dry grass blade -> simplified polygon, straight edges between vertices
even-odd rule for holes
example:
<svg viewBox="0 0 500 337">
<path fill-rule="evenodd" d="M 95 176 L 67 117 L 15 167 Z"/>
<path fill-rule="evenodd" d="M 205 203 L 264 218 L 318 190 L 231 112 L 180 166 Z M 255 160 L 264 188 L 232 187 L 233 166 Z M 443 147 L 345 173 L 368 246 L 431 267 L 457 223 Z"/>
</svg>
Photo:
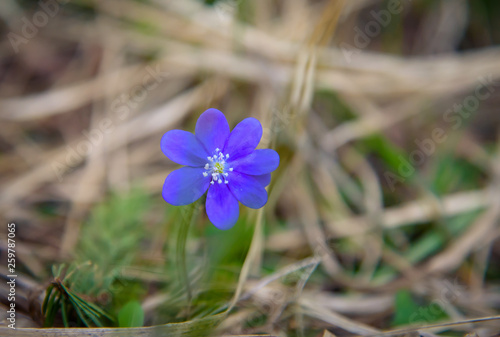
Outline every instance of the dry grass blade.
<svg viewBox="0 0 500 337">
<path fill-rule="evenodd" d="M 477 250 L 482 246 L 489 243 L 488 238 L 494 237 L 493 232 L 498 223 L 498 219 L 500 215 L 500 204 L 496 203 L 484 213 L 453 245 L 443 252 L 435 257 L 429 262 L 428 271 L 432 273 L 449 271 L 458 267 L 466 256 L 473 250 Z"/>
<path fill-rule="evenodd" d="M 423 331 L 430 329 L 447 327 L 445 328 L 453 327 L 457 327 L 463 325 L 467 325 L 473 323 L 484 323 L 493 322 L 493 326 L 497 328 L 500 327 L 498 323 L 500 320 L 500 316 L 491 316 L 493 317 L 488 317 L 473 319 L 469 319 L 460 321 L 430 325 L 418 327 L 395 330 L 388 331 L 365 336 L 366 337 L 385 337 L 402 335 L 414 332 L 418 332 L 424 334 Z"/>
<path fill-rule="evenodd" d="M 371 336 L 379 332 L 378 330 L 371 327 L 362 323 L 351 320 L 346 317 L 336 313 L 306 298 L 299 298 L 299 304 L 302 310 L 303 314 L 309 317 L 323 321 L 335 327 L 337 327 L 354 334 L 364 336 Z"/>
<path fill-rule="evenodd" d="M 4 99 L 0 101 L 1 118 L 12 120 L 25 121 L 40 119 L 67 112 L 85 105 L 95 100 L 101 99 L 108 94 L 115 95 L 125 91 L 140 82 L 144 75 L 139 72 L 144 67 L 141 65 L 136 65 L 108 74 L 104 74 L 94 79 L 67 87 L 56 89 L 41 93 L 17 98 Z M 119 84 L 113 87 L 111 92 L 103 89 L 111 81 Z M 124 82 L 116 81 L 120 78 L 128 78 L 130 81 Z"/>
</svg>

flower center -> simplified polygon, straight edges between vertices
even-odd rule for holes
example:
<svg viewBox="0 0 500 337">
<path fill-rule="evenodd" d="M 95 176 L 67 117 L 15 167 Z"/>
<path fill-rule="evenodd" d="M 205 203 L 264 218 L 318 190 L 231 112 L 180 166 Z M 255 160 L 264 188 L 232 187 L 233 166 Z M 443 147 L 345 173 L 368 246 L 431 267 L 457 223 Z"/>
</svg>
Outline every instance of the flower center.
<svg viewBox="0 0 500 337">
<path fill-rule="evenodd" d="M 230 183 L 227 178 L 230 174 L 227 172 L 232 172 L 234 168 L 229 168 L 226 161 L 229 157 L 229 154 L 223 154 L 218 147 L 212 157 L 207 157 L 209 162 L 204 166 L 205 172 L 203 172 L 203 176 L 207 178 L 210 174 L 212 178 L 211 183 L 213 186 L 216 182 L 220 184 L 223 182 L 226 184 Z"/>
<path fill-rule="evenodd" d="M 222 165 L 220 162 L 217 162 L 214 166 L 214 171 L 218 173 L 223 173 L 224 169 L 223 163 Z"/>
</svg>

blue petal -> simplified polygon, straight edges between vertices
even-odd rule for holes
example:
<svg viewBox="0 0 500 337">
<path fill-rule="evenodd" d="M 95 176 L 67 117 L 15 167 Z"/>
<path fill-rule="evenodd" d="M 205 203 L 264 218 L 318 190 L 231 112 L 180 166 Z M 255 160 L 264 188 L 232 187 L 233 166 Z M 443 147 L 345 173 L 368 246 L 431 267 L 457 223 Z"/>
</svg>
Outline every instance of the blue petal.
<svg viewBox="0 0 500 337">
<path fill-rule="evenodd" d="M 186 205 L 192 203 L 201 197 L 205 192 L 207 190 L 211 180 L 211 176 L 205 177 L 203 176 L 204 168 L 183 167 L 170 173 L 165 180 L 163 187 L 162 195 L 165 201 L 175 206 Z"/>
<path fill-rule="evenodd" d="M 189 132 L 180 130 L 171 130 L 163 135 L 161 139 L 161 148 L 163 153 L 171 160 L 181 165 L 184 165 L 198 167 L 204 166 L 207 162 L 208 154 L 201 144 L 193 134 Z"/>
<path fill-rule="evenodd" d="M 268 197 L 267 192 L 260 182 L 254 177 L 236 172 L 232 172 L 228 178 L 229 182 L 228 186 L 231 191 L 238 201 L 239 201 L 244 205 L 250 208 L 257 209 L 263 207 L 267 202 Z"/>
<path fill-rule="evenodd" d="M 243 173 L 250 175 L 260 175 L 272 172 L 279 166 L 279 156 L 277 152 L 271 149 L 259 149 L 248 155 L 230 162 L 229 164 L 234 170 L 238 172 Z"/>
<path fill-rule="evenodd" d="M 223 113 L 216 109 L 209 109 L 202 113 L 197 122 L 195 129 L 196 138 L 203 144 L 207 152 L 212 155 L 216 148 L 223 149 L 230 133 L 229 126 L 227 121 Z"/>
<path fill-rule="evenodd" d="M 209 219 L 218 229 L 225 230 L 232 228 L 238 219 L 239 213 L 239 203 L 224 183 L 220 184 L 216 183 L 209 188 L 206 201 L 206 211 Z"/>
<path fill-rule="evenodd" d="M 271 174 L 269 173 L 266 174 L 254 176 L 253 177 L 257 179 L 261 185 L 265 187 L 269 185 L 271 181 Z"/>
<path fill-rule="evenodd" d="M 258 145 L 262 136 L 263 131 L 260 123 L 257 119 L 253 118 L 246 118 L 238 124 L 236 126 L 231 132 L 229 137 L 225 148 L 223 152 L 229 154 L 232 159 L 247 155 L 254 151 Z"/>
</svg>

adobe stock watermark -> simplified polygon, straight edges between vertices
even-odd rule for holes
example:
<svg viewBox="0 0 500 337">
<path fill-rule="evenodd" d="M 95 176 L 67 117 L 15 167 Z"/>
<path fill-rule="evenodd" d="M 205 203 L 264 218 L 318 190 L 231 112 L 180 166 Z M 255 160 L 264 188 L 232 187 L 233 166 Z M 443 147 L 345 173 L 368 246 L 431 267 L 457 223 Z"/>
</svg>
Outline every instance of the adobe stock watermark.
<svg viewBox="0 0 500 337">
<path fill-rule="evenodd" d="M 437 299 L 433 300 L 429 305 L 420 308 L 409 317 L 409 323 L 412 325 L 424 326 L 436 322 L 436 320 L 442 317 L 444 308 L 454 303 L 461 297 L 462 297 L 465 289 L 455 280 L 453 283 L 447 280 L 445 280 Z"/>
<path fill-rule="evenodd" d="M 225 23 L 227 23 L 233 20 L 237 12 L 238 7 L 242 0 L 221 0 L 223 1 L 218 1 L 214 6 L 214 8 L 216 12 L 219 17 L 219 19 Z"/>
<path fill-rule="evenodd" d="M 263 129 L 263 133 L 262 140 L 265 144 L 269 142 L 276 136 L 281 132 L 292 122 L 293 122 L 296 117 L 292 112 L 290 107 L 287 104 L 280 109 L 276 108 L 277 107 L 272 108 L 272 115 L 271 126 Z"/>
<path fill-rule="evenodd" d="M 382 28 L 386 28 L 392 20 L 393 15 L 398 15 L 402 13 L 404 9 L 404 3 L 409 3 L 413 0 L 389 0 L 387 3 L 387 9 L 383 9 L 378 11 L 373 10 L 369 12 L 373 19 L 365 24 L 363 29 L 358 26 L 354 27 L 355 36 L 354 37 L 354 46 L 344 42 L 340 43 L 340 48 L 344 56 L 349 64 L 352 60 L 354 54 L 359 54 L 361 50 L 366 48 L 371 44 L 372 40 L 382 33 Z"/>
<path fill-rule="evenodd" d="M 145 74 L 140 85 L 135 86 L 126 93 L 122 94 L 110 104 L 111 112 L 108 117 L 104 118 L 98 122 L 94 128 L 82 131 L 82 134 L 85 139 L 81 140 L 73 147 L 69 145 L 66 148 L 66 153 L 64 157 L 64 161 L 53 161 L 52 168 L 59 182 L 63 181 L 63 173 L 78 166 L 83 159 L 90 154 L 93 150 L 101 145 L 104 139 L 106 134 L 111 134 L 115 129 L 115 127 L 125 120 L 133 109 L 137 108 L 139 104 L 145 100 L 149 92 L 157 88 L 170 74 L 160 70 L 158 65 L 153 69 L 150 65 L 145 68 L 147 74 Z"/>
<path fill-rule="evenodd" d="M 396 184 L 403 183 L 416 172 L 416 167 L 422 165 L 426 159 L 434 154 L 439 144 L 444 143 L 448 137 L 447 131 L 440 127 L 435 127 L 428 138 L 416 139 L 414 141 L 418 149 L 413 150 L 407 158 L 399 156 L 398 174 L 388 171 L 384 172 L 384 178 L 391 191 L 394 192 Z M 488 76 L 479 78 L 479 83 L 476 87 L 473 95 L 470 95 L 464 98 L 461 103 L 456 103 L 443 113 L 443 123 L 450 125 L 451 130 L 456 130 L 478 110 L 481 101 L 487 100 L 496 91 L 495 87 L 500 83 L 494 81 L 492 74 Z"/>
<path fill-rule="evenodd" d="M 68 0 L 39 0 L 38 5 L 39 9 L 30 18 L 25 16 L 21 17 L 22 25 L 20 33 L 9 32 L 7 36 L 15 53 L 19 53 L 19 48 L 21 44 L 26 44 L 38 34 L 39 30 L 47 25 L 50 19 L 56 16 L 60 9 L 60 5 L 64 5 L 70 1 Z"/>
</svg>

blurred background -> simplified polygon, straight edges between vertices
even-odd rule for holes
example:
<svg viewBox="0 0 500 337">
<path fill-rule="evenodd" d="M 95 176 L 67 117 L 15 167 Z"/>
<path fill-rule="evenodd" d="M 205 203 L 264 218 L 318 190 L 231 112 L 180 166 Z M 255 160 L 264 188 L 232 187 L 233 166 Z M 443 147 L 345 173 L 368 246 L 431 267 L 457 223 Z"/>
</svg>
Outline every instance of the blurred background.
<svg viewBox="0 0 500 337">
<path fill-rule="evenodd" d="M 16 327 L 114 327 L 153 326 L 175 322 L 192 322 L 146 331 L 162 334 L 172 327 L 193 335 L 217 326 L 221 334 L 269 333 L 281 336 L 368 335 L 411 326 L 428 335 L 457 336 L 492 336 L 500 330 L 499 320 L 458 325 L 466 319 L 499 315 L 500 305 L 500 47 L 500 2 L 493 0 L 206 0 L 101 0 L 3 0 L 0 4 L 0 191 L 2 275 L 8 282 L 8 223 L 15 223 Z M 160 194 L 165 177 L 178 166 L 165 157 L 160 150 L 161 135 L 174 128 L 193 132 L 198 116 L 209 107 L 224 111 L 231 127 L 250 115 L 260 120 L 265 132 L 260 146 L 276 149 L 281 156 L 280 168 L 272 174 L 268 203 L 261 211 L 242 208 L 237 225 L 229 231 L 218 231 L 208 220 L 202 207 L 175 207 L 165 203 Z M 2 332 L 8 333 L 9 285 L 2 281 Z M 190 285 L 188 293 L 181 272 L 185 268 Z M 458 324 L 424 328 L 444 321 Z M 182 230 L 193 219 L 189 232 Z"/>
</svg>

